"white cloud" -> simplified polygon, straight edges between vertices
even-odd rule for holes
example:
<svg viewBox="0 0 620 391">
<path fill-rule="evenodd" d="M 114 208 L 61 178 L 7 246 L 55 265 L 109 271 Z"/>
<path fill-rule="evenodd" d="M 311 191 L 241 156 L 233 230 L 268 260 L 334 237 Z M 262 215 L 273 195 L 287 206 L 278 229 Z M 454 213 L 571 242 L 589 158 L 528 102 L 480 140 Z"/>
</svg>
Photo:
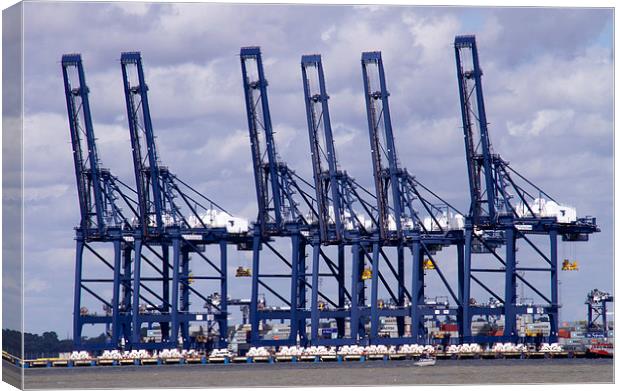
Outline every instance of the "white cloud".
<svg viewBox="0 0 620 391">
<path fill-rule="evenodd" d="M 37 295 L 45 292 L 51 287 L 48 281 L 46 281 L 40 278 L 29 278 L 25 280 L 24 291 L 29 295 Z"/>
<path fill-rule="evenodd" d="M 453 15 L 446 15 L 438 17 L 422 17 L 413 12 L 408 12 L 403 14 L 402 19 L 411 34 L 414 45 L 422 48 L 420 61 L 423 63 L 436 65 L 444 56 L 445 52 L 449 51 L 455 36 L 459 31 L 460 23 L 458 19 Z"/>
<path fill-rule="evenodd" d="M 140 17 L 145 15 L 150 9 L 152 4 L 148 3 L 131 2 L 131 3 L 126 2 L 122 3 L 114 3 L 113 5 L 119 8 L 127 14 Z"/>
<path fill-rule="evenodd" d="M 574 110 L 541 110 L 536 112 L 533 119 L 522 123 L 516 124 L 510 121 L 507 122 L 508 133 L 513 136 L 538 136 L 543 132 L 553 134 L 562 134 L 562 128 L 566 128 L 572 121 L 575 115 Z"/>
<path fill-rule="evenodd" d="M 355 9 L 373 12 L 381 11 L 386 9 L 386 6 L 376 5 L 362 4 L 360 5 L 353 5 L 353 9 Z"/>
<path fill-rule="evenodd" d="M 235 130 L 223 138 L 213 138 L 208 140 L 205 146 L 199 149 L 198 153 L 210 159 L 217 159 L 221 164 L 233 163 L 239 160 L 239 157 L 243 156 L 247 153 L 248 149 L 249 138 L 246 131 L 239 130 Z"/>
<path fill-rule="evenodd" d="M 330 40 L 333 33 L 334 33 L 336 29 L 337 28 L 333 25 L 328 28 L 328 29 L 323 31 L 321 34 L 321 40 L 326 42 Z"/>
<path fill-rule="evenodd" d="M 524 111 L 531 112 L 542 107 L 553 109 L 575 108 L 577 113 L 587 111 L 602 111 L 610 114 L 611 102 L 612 80 L 613 76 L 611 50 L 593 47 L 581 54 L 571 58 L 554 57 L 549 55 L 543 55 L 530 62 L 521 65 L 515 68 L 497 67 L 485 67 L 486 73 L 485 86 L 489 86 L 491 79 L 496 91 L 500 85 L 503 89 L 494 100 L 488 99 L 489 104 L 504 112 L 510 112 L 513 116 L 522 115 Z M 486 56 L 480 60 L 486 62 Z"/>
<path fill-rule="evenodd" d="M 51 198 L 56 198 L 60 197 L 69 190 L 69 186 L 65 184 L 58 184 L 56 185 L 43 186 L 29 187 L 24 187 L 24 202 L 39 201 L 45 201 Z"/>
</svg>

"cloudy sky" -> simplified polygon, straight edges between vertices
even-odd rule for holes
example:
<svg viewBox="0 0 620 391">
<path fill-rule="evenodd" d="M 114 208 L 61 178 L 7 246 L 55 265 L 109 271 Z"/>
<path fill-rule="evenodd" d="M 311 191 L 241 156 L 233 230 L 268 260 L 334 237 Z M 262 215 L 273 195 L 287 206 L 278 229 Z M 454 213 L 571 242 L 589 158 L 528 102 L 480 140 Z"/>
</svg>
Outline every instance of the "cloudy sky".
<svg viewBox="0 0 620 391">
<path fill-rule="evenodd" d="M 573 320 L 585 317 L 584 297 L 591 288 L 612 290 L 612 237 L 613 85 L 612 10 L 597 9 L 550 9 L 344 6 L 226 5 L 216 4 L 26 3 L 24 7 L 25 65 L 25 331 L 55 330 L 63 337 L 71 333 L 74 256 L 73 228 L 79 221 L 69 135 L 59 59 L 63 53 L 79 52 L 83 54 L 101 162 L 125 182 L 134 183 L 119 61 L 121 51 L 138 50 L 143 54 L 160 157 L 170 169 L 236 214 L 253 220 L 256 210 L 238 53 L 240 46 L 261 45 L 269 84 L 271 110 L 280 157 L 303 177 L 312 179 L 299 61 L 302 54 L 322 53 L 326 74 L 334 132 L 341 166 L 368 188 L 372 188 L 371 165 L 359 63 L 361 51 L 382 50 L 386 70 L 395 136 L 402 165 L 462 210 L 467 210 L 468 192 L 452 40 L 456 34 L 476 33 L 482 63 L 487 110 L 493 146 L 510 164 L 562 202 L 575 206 L 580 215 L 596 215 L 602 232 L 575 246 L 561 245 L 559 256 L 578 259 L 581 271 L 561 274 L 562 319 Z M 242 296 L 249 296 L 248 282 L 231 279 L 231 290 Z M 439 256 L 449 274 L 455 274 L 454 257 Z M 243 262 L 245 255 L 239 255 L 230 263 Z"/>
</svg>

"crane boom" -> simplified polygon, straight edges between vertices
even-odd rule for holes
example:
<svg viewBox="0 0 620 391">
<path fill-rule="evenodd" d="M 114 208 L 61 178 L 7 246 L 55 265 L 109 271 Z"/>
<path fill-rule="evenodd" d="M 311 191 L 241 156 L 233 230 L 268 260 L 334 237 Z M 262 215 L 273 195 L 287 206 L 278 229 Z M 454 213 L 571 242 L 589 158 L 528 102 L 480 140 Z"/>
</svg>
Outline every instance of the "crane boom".
<svg viewBox="0 0 620 391">
<path fill-rule="evenodd" d="M 74 161 L 75 173 L 77 182 L 81 219 L 80 227 L 84 229 L 92 228 L 94 224 L 100 234 L 104 233 L 104 197 L 102 188 L 101 175 L 88 96 L 89 90 L 86 84 L 85 75 L 80 54 L 67 54 L 62 56 L 62 68 Z M 72 77 L 75 71 L 78 75 L 72 86 Z"/>
<path fill-rule="evenodd" d="M 264 232 L 268 223 L 273 223 L 279 227 L 282 223 L 282 197 L 278 175 L 278 165 L 267 92 L 267 81 L 264 74 L 261 51 L 259 47 L 243 47 L 240 52 L 243 80 L 254 172 L 258 206 L 258 222 Z"/>
<path fill-rule="evenodd" d="M 148 88 L 145 82 L 141 56 L 140 52 L 125 52 L 120 55 L 124 88 L 130 132 L 135 176 L 138 195 L 142 233 L 147 236 L 151 234 L 150 227 L 154 226 L 157 232 L 161 233 L 163 226 L 163 199 L 159 179 L 160 173 L 147 95 Z"/>
<path fill-rule="evenodd" d="M 311 213 L 316 214 L 308 193 L 300 188 L 297 178 L 307 185 L 312 186 L 300 178 L 283 162 L 278 161 L 267 93 L 267 82 L 264 71 L 261 52 L 259 47 L 243 47 L 240 51 L 241 64 L 246 107 L 258 206 L 258 217 L 257 221 L 262 235 L 286 233 L 287 229 L 286 225 L 290 223 L 308 223 L 298 208 L 297 194 L 304 199 L 301 201 L 311 209 Z"/>
<path fill-rule="evenodd" d="M 317 199 L 320 231 L 322 238 L 328 238 L 328 225 L 335 224 L 335 240 L 340 240 L 341 238 L 344 211 L 339 190 L 338 169 L 328 102 L 329 97 L 326 90 L 323 68 L 320 55 L 303 55 L 301 61 L 301 65 L 308 125 L 316 195 Z"/>
<path fill-rule="evenodd" d="M 496 205 L 497 190 L 495 186 L 493 159 L 488 131 L 481 79 L 482 71 L 480 67 L 475 37 L 471 35 L 455 37 L 455 51 L 463 127 L 464 132 L 471 201 L 470 211 L 474 224 L 496 220 Z"/>
<path fill-rule="evenodd" d="M 390 210 L 393 214 L 397 234 L 400 238 L 402 230 L 403 211 L 404 207 L 399 176 L 402 173 L 398 166 L 388 100 L 389 95 L 386 84 L 381 52 L 363 52 L 362 57 L 362 70 L 373 167 L 373 174 L 375 182 L 377 205 L 379 216 L 380 237 L 385 239 L 389 237 L 391 215 Z M 387 167 L 384 167 L 383 159 L 387 160 Z M 392 199 L 392 205 L 390 205 L 390 190 Z"/>
</svg>

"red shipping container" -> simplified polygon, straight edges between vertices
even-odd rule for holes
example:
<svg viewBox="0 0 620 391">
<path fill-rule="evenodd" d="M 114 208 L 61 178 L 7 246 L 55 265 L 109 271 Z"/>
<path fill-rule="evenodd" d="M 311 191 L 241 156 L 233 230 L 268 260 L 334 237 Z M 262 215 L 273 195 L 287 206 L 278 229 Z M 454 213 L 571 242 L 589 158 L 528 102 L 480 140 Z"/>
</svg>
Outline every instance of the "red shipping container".
<svg viewBox="0 0 620 391">
<path fill-rule="evenodd" d="M 571 334 L 570 330 L 566 329 L 559 329 L 558 333 L 558 337 L 563 338 L 570 338 Z"/>
<path fill-rule="evenodd" d="M 456 324 L 442 324 L 441 327 L 441 331 L 450 332 L 457 332 L 458 330 L 458 325 Z"/>
</svg>

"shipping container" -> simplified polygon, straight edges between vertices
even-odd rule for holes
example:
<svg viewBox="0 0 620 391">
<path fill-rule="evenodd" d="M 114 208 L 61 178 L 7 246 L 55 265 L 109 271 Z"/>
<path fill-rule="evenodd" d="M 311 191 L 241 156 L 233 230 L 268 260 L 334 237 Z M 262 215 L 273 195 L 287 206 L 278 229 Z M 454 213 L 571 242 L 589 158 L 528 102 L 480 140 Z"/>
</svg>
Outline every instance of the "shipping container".
<svg viewBox="0 0 620 391">
<path fill-rule="evenodd" d="M 570 330 L 566 329 L 559 329 L 558 333 L 558 337 L 563 338 L 569 338 L 571 337 L 571 333 Z"/>
<path fill-rule="evenodd" d="M 458 331 L 458 324 L 442 324 L 441 327 L 441 331 L 451 332 L 455 332 Z"/>
</svg>

